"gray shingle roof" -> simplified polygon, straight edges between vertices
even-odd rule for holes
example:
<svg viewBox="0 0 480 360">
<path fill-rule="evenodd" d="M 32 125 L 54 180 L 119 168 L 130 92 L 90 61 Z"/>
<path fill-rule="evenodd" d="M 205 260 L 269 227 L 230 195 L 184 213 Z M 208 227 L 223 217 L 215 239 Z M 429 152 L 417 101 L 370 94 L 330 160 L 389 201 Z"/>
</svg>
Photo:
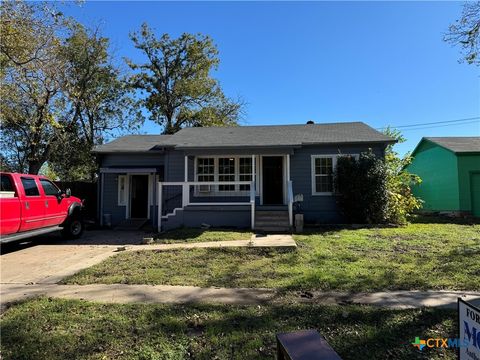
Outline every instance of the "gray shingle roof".
<svg viewBox="0 0 480 360">
<path fill-rule="evenodd" d="M 425 137 L 425 139 L 435 143 L 452 151 L 456 153 L 461 153 L 480 152 L 480 137 Z"/>
<path fill-rule="evenodd" d="M 168 139 L 173 135 L 128 135 L 116 139 L 106 144 L 100 145 L 96 147 L 93 151 L 99 153 L 129 152 L 142 152 L 153 151 L 158 150 L 167 145 Z"/>
<path fill-rule="evenodd" d="M 195 148 L 223 148 L 256 147 L 270 147 L 297 146 L 319 144 L 357 143 L 393 143 L 394 139 L 379 132 L 362 122 L 351 122 L 347 123 L 311 124 L 256 126 L 185 128 L 173 135 L 132 135 L 119 138 L 107 144 L 99 146 L 93 151 L 98 153 L 121 152 L 145 152 L 168 146 L 182 149 Z"/>
<path fill-rule="evenodd" d="M 350 123 L 312 124 L 288 125 L 256 126 L 222 127 L 194 128 L 184 128 L 170 138 L 170 142 L 174 143 L 177 148 L 190 148 L 259 147 L 298 146 L 312 144 L 352 143 L 373 142 L 394 142 L 395 140 L 375 130 L 362 122 L 352 122 Z"/>
</svg>

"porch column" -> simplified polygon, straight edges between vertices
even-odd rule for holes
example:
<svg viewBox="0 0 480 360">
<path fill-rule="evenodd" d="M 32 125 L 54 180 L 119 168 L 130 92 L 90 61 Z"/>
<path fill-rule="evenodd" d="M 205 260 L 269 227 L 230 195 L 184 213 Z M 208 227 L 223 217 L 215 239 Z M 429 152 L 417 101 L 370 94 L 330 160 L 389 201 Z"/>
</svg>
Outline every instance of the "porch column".
<svg viewBox="0 0 480 360">
<path fill-rule="evenodd" d="M 155 173 L 153 173 L 151 174 L 152 178 L 152 194 L 153 192 L 151 199 L 152 197 L 153 214 L 150 214 L 150 219 L 151 217 L 152 221 L 153 224 L 156 218 L 157 204 L 157 185 L 156 187 L 157 181 L 157 177 Z M 149 206 L 149 211 L 150 209 L 150 204 Z M 149 201 L 150 203 L 150 198 Z"/>
<path fill-rule="evenodd" d="M 290 177 L 290 154 L 286 154 L 286 164 L 287 170 L 286 168 L 287 178 L 287 198 L 288 206 L 289 224 L 291 228 L 293 225 L 293 194 L 292 183 Z"/>
<path fill-rule="evenodd" d="M 104 199 L 103 201 L 104 193 L 104 174 L 101 170 L 100 175 L 100 189 L 99 194 L 100 192 L 99 201 L 99 216 L 100 226 L 103 226 L 103 209 Z"/>
<path fill-rule="evenodd" d="M 184 165 L 184 181 L 187 182 L 188 182 L 188 155 L 185 156 Z"/>
<path fill-rule="evenodd" d="M 256 156 L 254 155 L 252 155 L 252 181 L 256 182 L 255 183 L 255 193 L 256 191 L 256 186 L 257 188 L 256 179 L 256 162 L 255 160 Z"/>
<path fill-rule="evenodd" d="M 252 154 L 252 183 L 250 190 L 251 220 L 251 229 L 254 230 L 255 228 L 255 207 L 256 187 L 256 180 L 255 175 L 256 171 L 255 166 L 255 155 Z"/>
<path fill-rule="evenodd" d="M 287 174 L 287 181 L 290 181 L 290 154 L 287 154 L 286 160 L 286 164 L 287 170 L 286 168 Z"/>
<path fill-rule="evenodd" d="M 162 228 L 161 229 L 162 213 L 162 200 L 163 202 L 162 195 L 162 184 L 161 182 L 157 182 L 157 201 L 158 205 L 157 214 L 157 231 L 160 232 L 161 232 Z"/>
</svg>

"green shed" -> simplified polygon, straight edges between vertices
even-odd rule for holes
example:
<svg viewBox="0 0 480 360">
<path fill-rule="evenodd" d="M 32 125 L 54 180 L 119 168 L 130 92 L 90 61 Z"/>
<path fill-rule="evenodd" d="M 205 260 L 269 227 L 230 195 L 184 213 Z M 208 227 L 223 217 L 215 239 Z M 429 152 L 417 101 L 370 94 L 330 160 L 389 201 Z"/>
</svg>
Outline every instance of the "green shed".
<svg viewBox="0 0 480 360">
<path fill-rule="evenodd" d="M 412 153 L 413 161 L 407 168 L 411 173 L 419 175 L 423 182 L 413 188 L 413 193 L 424 201 L 423 210 L 428 211 L 448 212 L 456 214 L 472 214 L 480 218 L 480 137 L 423 137 Z"/>
</svg>

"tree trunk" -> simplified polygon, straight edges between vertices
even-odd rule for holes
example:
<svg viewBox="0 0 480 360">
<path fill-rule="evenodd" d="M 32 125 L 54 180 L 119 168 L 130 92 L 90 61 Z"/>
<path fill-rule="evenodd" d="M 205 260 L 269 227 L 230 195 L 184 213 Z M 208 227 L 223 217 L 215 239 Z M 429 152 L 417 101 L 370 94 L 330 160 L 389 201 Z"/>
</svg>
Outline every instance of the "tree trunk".
<svg viewBox="0 0 480 360">
<path fill-rule="evenodd" d="M 37 175 L 42 166 L 44 162 L 44 161 L 37 160 L 33 160 L 28 162 L 28 173 L 30 174 Z"/>
</svg>

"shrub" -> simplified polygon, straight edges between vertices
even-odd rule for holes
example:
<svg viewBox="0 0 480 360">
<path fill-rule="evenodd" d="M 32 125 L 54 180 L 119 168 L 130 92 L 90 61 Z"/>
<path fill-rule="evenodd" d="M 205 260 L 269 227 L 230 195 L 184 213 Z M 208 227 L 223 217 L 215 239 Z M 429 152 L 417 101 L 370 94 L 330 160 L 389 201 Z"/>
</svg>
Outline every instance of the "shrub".
<svg viewBox="0 0 480 360">
<path fill-rule="evenodd" d="M 406 223 L 410 214 L 416 210 L 421 209 L 423 201 L 413 195 L 411 187 L 421 183 L 420 177 L 414 174 L 409 173 L 406 169 L 413 159 L 409 152 L 401 159 L 393 149 L 393 145 L 388 145 L 385 151 L 385 162 L 387 170 L 388 207 L 386 220 L 391 223 L 400 224 Z M 403 143 L 405 139 L 398 130 L 387 128 L 384 133 L 396 139 L 398 143 Z"/>
<path fill-rule="evenodd" d="M 335 177 L 335 190 L 337 194 L 337 201 L 342 212 L 350 222 L 359 223 L 382 223 L 386 221 L 388 212 L 387 177 L 387 171 L 384 160 L 377 158 L 371 151 L 361 154 L 358 160 L 350 156 L 343 156 L 338 158 Z"/>
<path fill-rule="evenodd" d="M 388 145 L 385 151 L 385 158 L 377 158 L 371 151 L 361 154 L 358 160 L 350 156 L 338 157 L 335 175 L 335 190 L 337 194 L 337 202 L 341 211 L 350 222 L 361 223 L 386 223 L 403 224 L 407 222 L 410 214 L 422 207 L 422 201 L 414 196 L 410 188 L 422 181 L 417 175 L 409 173 L 406 168 L 411 161 L 410 153 L 401 159 L 393 149 L 393 145 Z M 399 132 L 388 128 L 385 133 L 400 142 L 406 141 Z"/>
</svg>

